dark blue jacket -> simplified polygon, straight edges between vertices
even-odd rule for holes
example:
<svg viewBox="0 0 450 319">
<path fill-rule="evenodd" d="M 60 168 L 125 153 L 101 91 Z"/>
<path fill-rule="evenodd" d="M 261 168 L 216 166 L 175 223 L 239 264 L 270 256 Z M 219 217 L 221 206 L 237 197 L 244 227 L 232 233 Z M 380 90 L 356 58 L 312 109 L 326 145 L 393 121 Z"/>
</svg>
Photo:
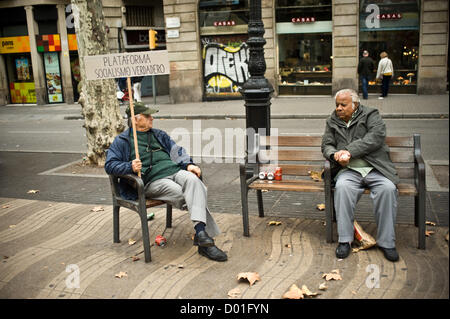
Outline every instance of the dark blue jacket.
<svg viewBox="0 0 450 319">
<path fill-rule="evenodd" d="M 105 166 L 106 173 L 112 175 L 120 175 L 133 174 L 131 162 L 130 158 L 131 154 L 131 145 L 134 145 L 130 135 L 130 128 L 129 128 L 117 136 L 107 151 Z M 191 157 L 187 154 L 185 149 L 177 145 L 166 132 L 158 129 L 151 129 L 156 139 L 170 156 L 171 160 L 179 165 L 181 169 L 187 170 L 187 164 L 194 164 Z M 123 198 L 130 200 L 137 200 L 137 191 L 124 181 L 120 180 L 119 184 L 120 194 Z"/>
</svg>

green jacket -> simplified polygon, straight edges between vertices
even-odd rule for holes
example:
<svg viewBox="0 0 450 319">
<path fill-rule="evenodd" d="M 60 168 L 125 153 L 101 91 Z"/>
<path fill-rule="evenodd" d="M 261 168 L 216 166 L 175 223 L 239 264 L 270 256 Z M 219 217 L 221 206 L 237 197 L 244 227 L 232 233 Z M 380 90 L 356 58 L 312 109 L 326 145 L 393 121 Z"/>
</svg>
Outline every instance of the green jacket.
<svg viewBox="0 0 450 319">
<path fill-rule="evenodd" d="M 323 136 L 321 149 L 324 157 L 330 160 L 332 164 L 332 172 L 337 173 L 342 167 L 333 159 L 333 154 L 340 150 L 348 150 L 353 158 L 361 158 L 365 160 L 387 178 L 395 184 L 399 184 L 399 178 L 394 165 L 389 156 L 389 147 L 385 144 L 386 130 L 385 124 L 378 110 L 376 109 L 360 105 L 355 114 L 349 127 L 346 127 L 346 123 L 337 116 L 335 110 L 331 115 L 326 122 L 325 132 Z"/>
</svg>

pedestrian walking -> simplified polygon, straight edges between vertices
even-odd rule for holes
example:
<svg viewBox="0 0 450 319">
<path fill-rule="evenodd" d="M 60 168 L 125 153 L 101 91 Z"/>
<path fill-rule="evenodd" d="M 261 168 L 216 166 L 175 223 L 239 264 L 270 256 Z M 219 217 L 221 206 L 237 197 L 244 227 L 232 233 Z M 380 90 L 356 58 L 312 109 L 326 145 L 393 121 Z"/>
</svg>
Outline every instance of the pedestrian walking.
<svg viewBox="0 0 450 319">
<path fill-rule="evenodd" d="M 360 77 L 362 85 L 363 100 L 364 99 L 368 99 L 368 83 L 372 76 L 375 64 L 372 58 L 369 57 L 369 52 L 366 50 L 363 51 L 363 56 L 360 60 L 358 66 L 358 73 Z"/>
<path fill-rule="evenodd" d="M 134 77 L 132 78 L 133 88 L 133 97 L 135 101 L 139 102 L 143 101 L 141 99 L 141 83 L 143 79 L 143 77 Z"/>
<path fill-rule="evenodd" d="M 381 94 L 379 98 L 380 99 L 382 99 L 388 96 L 389 87 L 390 81 L 394 74 L 394 70 L 392 62 L 388 57 L 388 54 L 384 51 L 379 54 L 381 55 L 380 56 L 381 60 L 379 61 L 376 78 L 377 80 L 381 80 Z"/>
</svg>

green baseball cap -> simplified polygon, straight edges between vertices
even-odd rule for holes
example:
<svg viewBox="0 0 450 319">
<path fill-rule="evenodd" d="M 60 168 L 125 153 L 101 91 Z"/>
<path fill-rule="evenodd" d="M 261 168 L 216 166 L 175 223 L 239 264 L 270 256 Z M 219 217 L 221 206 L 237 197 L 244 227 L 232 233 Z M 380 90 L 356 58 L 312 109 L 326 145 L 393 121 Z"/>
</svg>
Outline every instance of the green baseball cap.
<svg viewBox="0 0 450 319">
<path fill-rule="evenodd" d="M 148 107 L 144 104 L 141 102 L 135 102 L 133 103 L 134 107 L 134 115 L 141 114 L 148 115 L 153 114 L 159 112 L 159 110 L 157 109 L 152 108 Z M 126 113 L 128 117 L 131 117 L 131 113 L 130 106 L 129 104 L 126 110 Z"/>
</svg>

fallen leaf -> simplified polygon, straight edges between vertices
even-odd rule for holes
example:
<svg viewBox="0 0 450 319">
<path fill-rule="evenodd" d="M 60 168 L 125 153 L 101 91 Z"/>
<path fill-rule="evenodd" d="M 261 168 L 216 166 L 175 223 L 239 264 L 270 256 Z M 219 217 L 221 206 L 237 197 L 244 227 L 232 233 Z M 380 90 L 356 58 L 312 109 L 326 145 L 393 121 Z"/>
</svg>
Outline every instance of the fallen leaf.
<svg viewBox="0 0 450 319">
<path fill-rule="evenodd" d="M 426 236 L 429 237 L 436 232 L 433 231 L 430 231 L 426 230 L 425 233 Z"/>
<path fill-rule="evenodd" d="M 339 269 L 334 269 L 336 270 L 332 270 L 331 273 L 324 273 L 322 277 L 323 279 L 324 277 L 326 281 L 335 280 L 342 280 L 342 278 L 340 274 L 339 273 Z"/>
<path fill-rule="evenodd" d="M 317 296 L 318 294 L 319 293 L 314 293 L 309 290 L 306 285 L 302 285 L 301 291 L 302 289 L 303 294 L 309 297 Z"/>
<path fill-rule="evenodd" d="M 289 244 L 285 244 L 286 249 L 287 248 L 291 248 L 291 245 Z"/>
<path fill-rule="evenodd" d="M 184 269 L 184 265 L 183 264 L 179 264 L 177 267 L 180 269 Z"/>
<path fill-rule="evenodd" d="M 227 295 L 232 298 L 234 298 L 238 297 L 241 293 L 240 289 L 238 288 L 233 288 L 235 289 L 231 289 L 228 293 Z"/>
<path fill-rule="evenodd" d="M 255 272 L 242 272 L 237 275 L 237 280 L 246 279 L 249 281 L 251 287 L 256 281 L 261 280 L 259 274 Z"/>
<path fill-rule="evenodd" d="M 430 221 L 426 221 L 426 225 L 436 226 L 436 223 Z"/>
<path fill-rule="evenodd" d="M 103 210 L 105 209 L 101 206 L 96 206 L 90 210 L 93 212 L 105 211 Z"/>
<path fill-rule="evenodd" d="M 4 205 L 3 204 L 2 209 L 6 209 L 10 207 L 9 205 Z"/>
<path fill-rule="evenodd" d="M 121 270 L 118 274 L 114 274 L 116 275 L 114 276 L 118 278 L 127 277 L 127 273 L 122 271 Z"/>
<path fill-rule="evenodd" d="M 131 245 L 135 244 L 136 242 L 137 241 L 131 238 L 128 240 L 128 244 Z"/>
<path fill-rule="evenodd" d="M 9 225 L 9 228 L 15 228 L 17 226 L 15 225 Z"/>
<path fill-rule="evenodd" d="M 133 256 L 132 259 L 133 262 L 140 260 L 140 258 L 136 256 Z"/>
<path fill-rule="evenodd" d="M 283 294 L 282 298 L 285 299 L 304 299 L 303 292 L 296 284 L 293 284 L 286 293 Z"/>
<path fill-rule="evenodd" d="M 312 179 L 316 181 L 322 181 L 322 177 L 321 176 L 323 172 L 323 170 L 321 171 L 308 171 L 309 174 Z"/>
<path fill-rule="evenodd" d="M 327 287 L 325 282 L 321 283 L 319 286 L 319 290 L 325 290 L 329 287 Z"/>
<path fill-rule="evenodd" d="M 272 221 L 268 222 L 268 225 L 277 225 L 275 226 L 281 225 L 281 222 L 277 221 Z"/>
<path fill-rule="evenodd" d="M 448 241 L 449 241 L 449 234 L 447 231 L 447 234 L 445 236 L 445 240 Z"/>
<path fill-rule="evenodd" d="M 325 204 L 321 203 L 323 204 L 317 204 L 316 208 L 321 211 L 325 210 Z"/>
<path fill-rule="evenodd" d="M 26 193 L 30 194 L 39 193 L 39 190 L 32 190 L 34 189 L 30 190 Z"/>
</svg>

